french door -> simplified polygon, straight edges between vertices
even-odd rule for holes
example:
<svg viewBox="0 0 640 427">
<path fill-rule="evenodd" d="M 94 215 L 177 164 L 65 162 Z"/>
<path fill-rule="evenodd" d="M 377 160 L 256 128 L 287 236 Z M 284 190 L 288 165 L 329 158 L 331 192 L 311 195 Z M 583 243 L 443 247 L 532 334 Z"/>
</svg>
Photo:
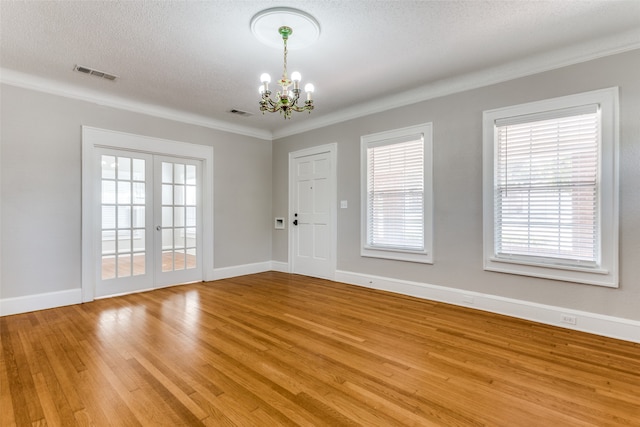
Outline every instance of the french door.
<svg viewBox="0 0 640 427">
<path fill-rule="evenodd" d="M 95 175 L 98 197 L 95 216 L 99 225 L 95 231 L 100 244 L 94 255 L 96 266 L 95 296 L 100 297 L 134 292 L 157 287 L 203 280 L 202 255 L 201 162 L 195 160 L 103 148 L 97 148 L 95 152 L 96 169 L 101 172 Z"/>
</svg>

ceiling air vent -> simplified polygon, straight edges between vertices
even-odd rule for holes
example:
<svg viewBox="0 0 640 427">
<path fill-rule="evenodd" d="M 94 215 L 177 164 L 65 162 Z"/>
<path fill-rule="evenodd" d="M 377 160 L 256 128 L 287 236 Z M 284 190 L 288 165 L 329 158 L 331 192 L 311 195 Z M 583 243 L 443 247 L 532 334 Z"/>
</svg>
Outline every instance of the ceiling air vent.
<svg viewBox="0 0 640 427">
<path fill-rule="evenodd" d="M 244 116 L 249 116 L 253 115 L 253 114 L 249 112 L 236 109 L 232 109 L 228 112 L 231 113 L 235 115 Z"/>
<path fill-rule="evenodd" d="M 118 76 L 101 71 L 87 67 L 78 65 L 74 66 L 74 71 L 76 71 L 87 74 L 113 81 L 117 79 L 119 77 Z"/>
</svg>

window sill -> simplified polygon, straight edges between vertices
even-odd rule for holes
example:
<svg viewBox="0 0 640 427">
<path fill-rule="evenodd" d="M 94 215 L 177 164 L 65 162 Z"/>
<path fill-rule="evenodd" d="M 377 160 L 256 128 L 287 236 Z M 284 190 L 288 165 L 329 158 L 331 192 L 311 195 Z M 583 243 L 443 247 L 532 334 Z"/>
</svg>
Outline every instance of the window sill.
<svg viewBox="0 0 640 427">
<path fill-rule="evenodd" d="M 395 250 L 389 250 L 367 247 L 361 248 L 361 256 L 364 257 L 377 258 L 402 261 L 420 263 L 429 264 L 433 264 L 433 258 L 432 253 L 424 252 L 414 252 Z"/>
<path fill-rule="evenodd" d="M 573 271 L 577 271 L 596 274 L 602 274 L 606 275 L 610 272 L 606 269 L 603 269 L 596 266 L 592 266 L 584 265 L 586 266 L 569 265 L 560 263 L 546 262 L 541 262 L 529 261 L 525 259 L 497 257 L 492 257 L 488 259 L 492 262 L 514 264 L 537 267 Z"/>
<path fill-rule="evenodd" d="M 484 266 L 484 270 L 503 273 L 521 275 L 563 281 L 614 288 L 618 288 L 618 279 L 617 275 L 608 269 L 599 267 L 583 267 L 537 263 L 518 260 L 490 257 L 485 259 Z"/>
</svg>

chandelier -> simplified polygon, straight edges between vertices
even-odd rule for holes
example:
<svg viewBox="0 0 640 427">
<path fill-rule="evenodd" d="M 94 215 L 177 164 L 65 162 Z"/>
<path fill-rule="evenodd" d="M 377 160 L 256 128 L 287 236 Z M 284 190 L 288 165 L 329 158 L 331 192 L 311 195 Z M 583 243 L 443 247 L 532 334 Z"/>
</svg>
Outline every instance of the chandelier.
<svg viewBox="0 0 640 427">
<path fill-rule="evenodd" d="M 310 113 L 314 108 L 312 97 L 314 90 L 313 84 L 309 83 L 305 85 L 306 99 L 303 105 L 298 105 L 301 91 L 300 88 L 301 74 L 296 71 L 292 72 L 290 79 L 287 73 L 287 53 L 288 55 L 287 42 L 289 37 L 293 32 L 292 28 L 287 26 L 281 26 L 277 31 L 282 37 L 284 48 L 284 64 L 282 78 L 276 82 L 281 87 L 276 93 L 275 100 L 271 96 L 272 92 L 268 89 L 271 78 L 269 74 L 263 73 L 260 78 L 262 85 L 258 88 L 261 95 L 259 103 L 261 112 L 275 112 L 279 111 L 287 120 L 291 118 L 292 111 L 301 112 L 307 111 Z"/>
</svg>

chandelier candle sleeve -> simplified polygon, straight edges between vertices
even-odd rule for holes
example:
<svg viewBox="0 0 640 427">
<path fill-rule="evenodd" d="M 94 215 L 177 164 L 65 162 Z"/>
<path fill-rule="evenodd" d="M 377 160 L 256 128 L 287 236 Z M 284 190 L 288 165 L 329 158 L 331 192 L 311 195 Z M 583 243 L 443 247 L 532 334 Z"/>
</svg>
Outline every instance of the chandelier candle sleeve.
<svg viewBox="0 0 640 427">
<path fill-rule="evenodd" d="M 263 73 L 260 78 L 260 79 L 263 84 L 263 89 L 260 93 L 269 91 L 268 90 L 268 84 L 270 83 L 271 79 L 269 74 L 265 73 Z"/>
<path fill-rule="evenodd" d="M 291 28 L 286 26 L 282 26 L 277 30 L 282 37 L 284 46 L 284 63 L 282 77 L 277 82 L 281 89 L 276 92 L 275 100 L 270 97 L 272 92 L 268 89 L 271 79 L 268 73 L 264 73 L 259 77 L 262 84 L 259 88 L 261 99 L 259 102 L 260 108 L 264 115 L 264 111 L 273 112 L 279 111 L 283 115 L 285 119 L 290 119 L 293 111 L 300 112 L 307 111 L 310 113 L 314 108 L 312 97 L 314 86 L 308 83 L 305 87 L 307 98 L 303 105 L 298 105 L 301 90 L 300 89 L 301 74 L 296 71 L 292 73 L 290 79 L 287 74 L 287 41 L 293 32 Z"/>
<path fill-rule="evenodd" d="M 293 82 L 294 86 L 294 90 L 295 90 L 299 89 L 299 85 L 301 78 L 301 74 L 298 72 L 296 71 L 291 74 L 291 79 Z"/>
</svg>

